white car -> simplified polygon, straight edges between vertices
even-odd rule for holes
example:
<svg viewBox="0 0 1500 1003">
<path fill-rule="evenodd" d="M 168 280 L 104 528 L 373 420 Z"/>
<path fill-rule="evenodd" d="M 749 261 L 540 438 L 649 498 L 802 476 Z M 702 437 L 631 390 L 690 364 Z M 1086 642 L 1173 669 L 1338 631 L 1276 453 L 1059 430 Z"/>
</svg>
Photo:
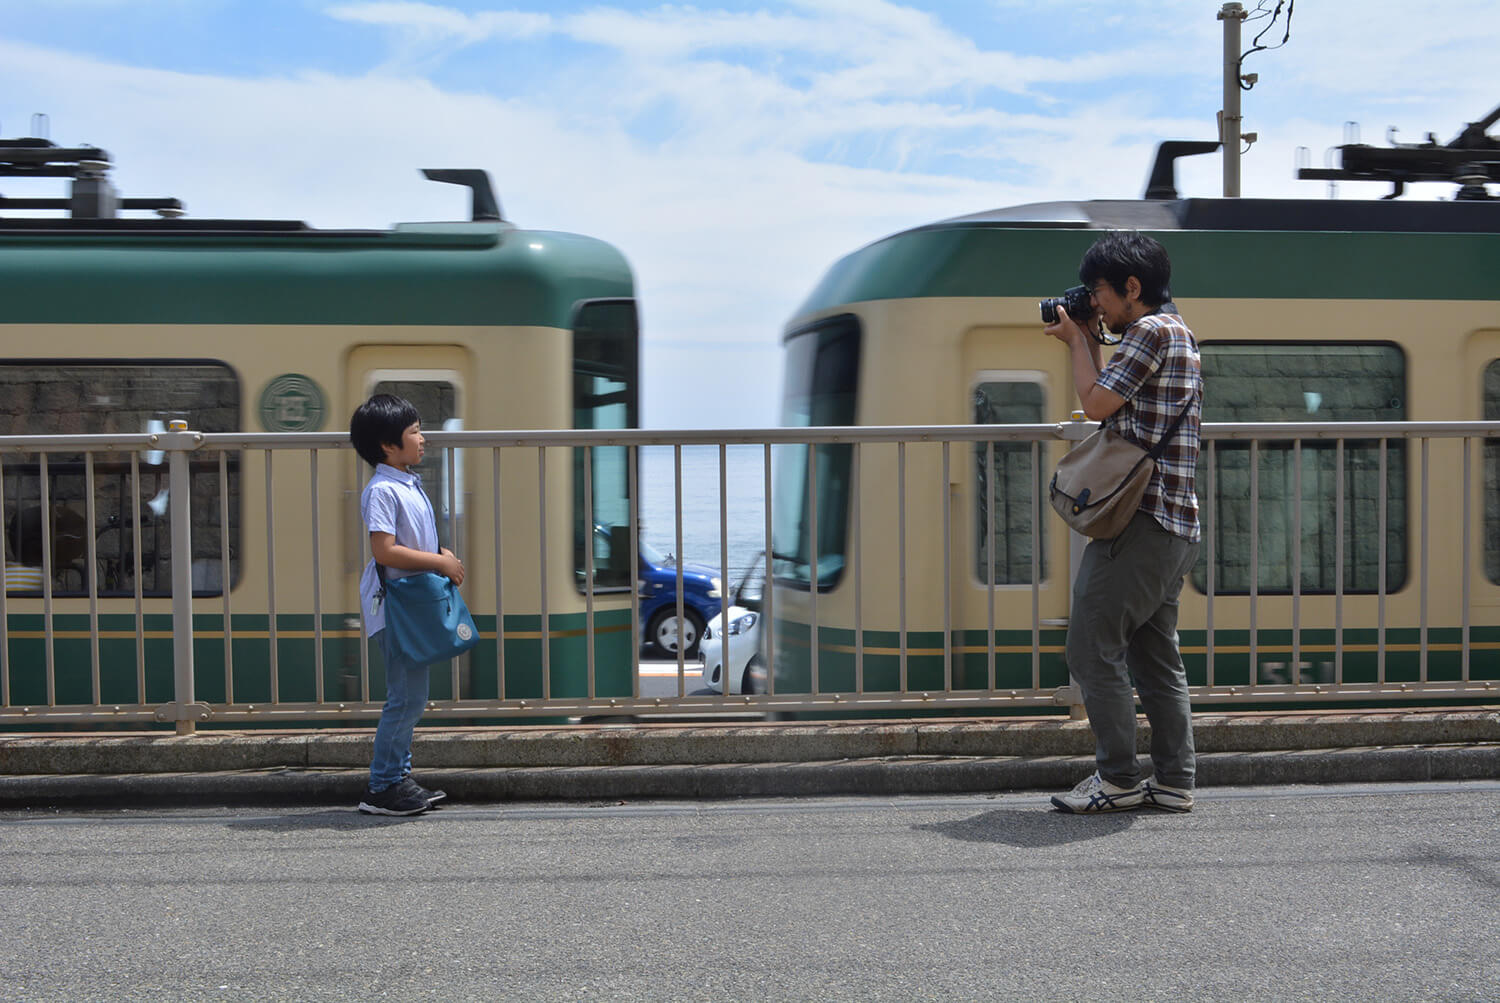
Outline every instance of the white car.
<svg viewBox="0 0 1500 1003">
<path fill-rule="evenodd" d="M 765 659 L 761 651 L 761 602 L 764 574 L 762 554 L 756 556 L 739 585 L 731 592 L 728 610 L 714 617 L 707 625 L 698 646 L 702 664 L 702 685 L 711 690 L 731 694 L 767 692 L 767 676 Z M 727 621 L 728 665 L 723 664 Z"/>
<path fill-rule="evenodd" d="M 699 652 L 702 659 L 702 685 L 713 691 L 726 692 L 724 682 L 727 676 L 729 694 L 766 692 L 767 683 L 764 659 L 760 652 L 760 612 L 736 605 L 728 609 L 729 666 L 726 673 L 723 660 L 724 644 L 724 613 L 717 615 L 709 622 L 699 643 Z"/>
</svg>

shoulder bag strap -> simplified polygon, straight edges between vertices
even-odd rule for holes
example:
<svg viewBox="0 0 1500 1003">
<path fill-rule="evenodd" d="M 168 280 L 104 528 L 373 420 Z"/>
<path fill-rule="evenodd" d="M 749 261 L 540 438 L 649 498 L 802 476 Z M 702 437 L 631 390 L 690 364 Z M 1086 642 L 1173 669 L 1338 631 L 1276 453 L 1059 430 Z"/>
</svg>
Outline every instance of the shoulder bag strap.
<svg viewBox="0 0 1500 1003">
<path fill-rule="evenodd" d="M 1191 397 L 1187 404 L 1177 416 L 1157 444 L 1147 454 L 1153 461 L 1157 460 L 1178 430 L 1181 424 L 1193 406 Z"/>
</svg>

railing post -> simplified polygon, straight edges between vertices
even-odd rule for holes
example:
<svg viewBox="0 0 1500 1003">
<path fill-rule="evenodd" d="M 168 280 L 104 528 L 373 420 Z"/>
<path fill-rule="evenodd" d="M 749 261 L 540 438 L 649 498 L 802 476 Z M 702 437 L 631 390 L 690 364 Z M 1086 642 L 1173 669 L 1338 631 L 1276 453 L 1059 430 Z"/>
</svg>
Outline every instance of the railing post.
<svg viewBox="0 0 1500 1003">
<path fill-rule="evenodd" d="M 192 601 L 192 576 L 190 454 L 203 442 L 201 433 L 189 432 L 186 420 L 172 420 L 167 433 L 160 435 L 159 444 L 168 453 L 173 627 L 174 700 L 157 711 L 158 720 L 175 720 L 177 735 L 194 734 L 197 720 L 206 718 L 208 707 L 196 703 L 194 684 Z"/>
<path fill-rule="evenodd" d="M 1071 629 L 1072 600 L 1084 549 L 1089 541 L 1087 537 L 1070 528 L 1069 533 L 1069 629 Z M 1070 720 L 1087 720 L 1087 715 L 1080 688 L 1069 671 L 1069 681 L 1067 686 L 1058 692 L 1058 700 L 1068 707 Z M 1080 442 L 1093 432 L 1094 424 L 1086 420 L 1085 412 L 1074 410 L 1070 416 L 1070 421 L 1058 426 L 1059 435 L 1065 440 L 1072 442 Z"/>
</svg>

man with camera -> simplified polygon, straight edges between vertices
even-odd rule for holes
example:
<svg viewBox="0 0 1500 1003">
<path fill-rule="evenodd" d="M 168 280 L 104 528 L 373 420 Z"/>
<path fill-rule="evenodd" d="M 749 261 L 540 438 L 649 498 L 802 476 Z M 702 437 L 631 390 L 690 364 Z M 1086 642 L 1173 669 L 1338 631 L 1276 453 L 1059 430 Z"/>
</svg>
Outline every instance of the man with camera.
<svg viewBox="0 0 1500 1003">
<path fill-rule="evenodd" d="M 1096 742 L 1097 771 L 1070 792 L 1050 798 L 1057 809 L 1082 814 L 1148 807 L 1181 812 L 1192 810 L 1195 760 L 1187 682 L 1177 642 L 1178 601 L 1184 577 L 1197 559 L 1200 538 L 1195 483 L 1202 395 L 1200 360 L 1196 340 L 1170 301 L 1170 260 L 1159 242 L 1138 233 L 1112 232 L 1086 251 L 1078 272 L 1084 285 L 1042 305 L 1046 333 L 1068 345 L 1074 386 L 1085 413 L 1148 451 L 1170 435 L 1136 514 L 1118 537 L 1092 540 L 1085 549 L 1074 586 L 1065 654 L 1070 673 L 1080 688 Z M 1132 681 L 1151 727 L 1152 774 L 1142 779 L 1136 756 L 1136 717 Z M 1121 338 L 1107 365 L 1101 365 L 1099 322 Z"/>
</svg>

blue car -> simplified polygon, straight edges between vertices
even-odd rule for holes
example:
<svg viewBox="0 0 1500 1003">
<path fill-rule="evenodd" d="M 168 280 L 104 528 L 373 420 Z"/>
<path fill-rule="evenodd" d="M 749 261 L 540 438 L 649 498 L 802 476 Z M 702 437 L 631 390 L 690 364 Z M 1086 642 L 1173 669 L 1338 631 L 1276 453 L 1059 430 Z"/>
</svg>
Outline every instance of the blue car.
<svg viewBox="0 0 1500 1003">
<path fill-rule="evenodd" d="M 677 564 L 673 557 L 660 551 L 643 539 L 640 542 L 638 592 L 640 621 L 642 625 L 642 644 L 661 658 L 677 658 L 679 628 L 677 614 Z M 719 613 L 722 607 L 722 583 L 714 568 L 684 562 L 682 569 L 684 621 L 681 625 L 681 638 L 685 658 L 696 658 L 705 625 Z M 602 566 L 608 563 L 613 532 L 609 527 L 596 526 L 595 560 Z"/>
<path fill-rule="evenodd" d="M 675 559 L 642 540 L 640 544 L 640 573 L 638 593 L 641 622 L 643 626 L 643 642 L 663 658 L 675 658 L 678 650 L 677 587 L 677 568 Z M 705 625 L 719 613 L 722 607 L 722 582 L 713 568 L 684 562 L 682 569 L 684 621 L 681 626 L 681 640 L 686 658 L 695 658 Z"/>
</svg>

